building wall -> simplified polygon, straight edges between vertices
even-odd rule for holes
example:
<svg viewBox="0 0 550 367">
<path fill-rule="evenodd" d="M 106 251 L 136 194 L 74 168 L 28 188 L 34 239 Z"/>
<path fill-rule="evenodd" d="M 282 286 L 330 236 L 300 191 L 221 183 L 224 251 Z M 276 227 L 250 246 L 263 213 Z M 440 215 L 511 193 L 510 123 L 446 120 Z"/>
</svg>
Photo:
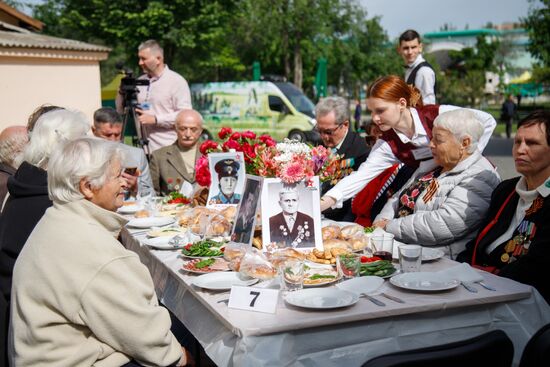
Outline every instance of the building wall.
<svg viewBox="0 0 550 367">
<path fill-rule="evenodd" d="M 29 58 L 23 57 L 0 57 L 0 109 L 2 113 L 0 117 L 0 130 L 10 125 L 16 125 L 26 124 L 29 115 L 39 106 L 43 104 L 52 104 L 83 111 L 91 123 L 94 110 L 101 106 L 101 91 L 99 61 L 94 61 Z"/>
</svg>

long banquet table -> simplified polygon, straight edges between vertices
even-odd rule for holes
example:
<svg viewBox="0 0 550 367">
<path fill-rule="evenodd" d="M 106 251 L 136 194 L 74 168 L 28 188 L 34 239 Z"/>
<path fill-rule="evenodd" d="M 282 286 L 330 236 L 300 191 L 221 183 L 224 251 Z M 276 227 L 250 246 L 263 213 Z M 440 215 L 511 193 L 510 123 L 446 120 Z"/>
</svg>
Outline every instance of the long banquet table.
<svg viewBox="0 0 550 367">
<path fill-rule="evenodd" d="M 347 308 L 320 312 L 289 306 L 281 298 L 274 314 L 229 309 L 226 304 L 217 302 L 228 298 L 230 292 L 212 292 L 192 286 L 192 280 L 197 276 L 181 270 L 183 260 L 177 251 L 153 250 L 141 243 L 145 237 L 144 233 L 133 235 L 126 228 L 122 233 L 123 244 L 138 254 L 151 273 L 159 299 L 176 315 L 201 344 L 210 358 L 219 366 L 359 366 L 366 361 L 383 354 L 441 344 L 469 338 L 496 329 L 501 329 L 512 339 L 514 346 L 514 365 L 518 364 L 526 343 L 539 328 L 550 322 L 550 307 L 535 288 L 482 271 L 486 283 L 497 289 L 495 293 L 475 285 L 479 292 L 472 294 L 461 286 L 450 291 L 431 293 L 416 293 L 400 289 L 386 282 L 386 293 L 402 298 L 407 303 L 401 304 L 382 298 L 387 307 L 380 307 L 364 299 Z M 457 264 L 448 258 L 423 264 L 422 271 L 435 271 Z"/>
</svg>

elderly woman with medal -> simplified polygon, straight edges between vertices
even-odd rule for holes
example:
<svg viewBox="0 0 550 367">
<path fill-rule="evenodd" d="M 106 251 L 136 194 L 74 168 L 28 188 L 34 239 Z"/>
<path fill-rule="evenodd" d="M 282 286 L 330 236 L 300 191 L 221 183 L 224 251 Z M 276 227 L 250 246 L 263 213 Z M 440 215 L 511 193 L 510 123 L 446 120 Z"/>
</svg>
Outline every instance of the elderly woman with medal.
<svg viewBox="0 0 550 367">
<path fill-rule="evenodd" d="M 434 161 L 426 161 L 418 168 L 402 190 L 388 201 L 374 222 L 374 226 L 380 227 L 393 234 L 397 240 L 407 243 L 416 243 L 431 247 L 438 247 L 451 259 L 465 249 L 465 245 L 473 236 L 473 230 L 477 229 L 489 206 L 491 194 L 500 181 L 495 169 L 487 159 L 482 156 L 477 147 L 484 130 L 483 126 L 472 111 L 465 109 L 459 109 L 440 114 L 435 120 L 433 126 L 433 136 L 429 144 Z"/>
<path fill-rule="evenodd" d="M 516 170 L 521 176 L 502 182 L 494 191 L 488 213 L 476 238 L 467 245 L 467 249 L 459 255 L 459 261 L 469 261 L 472 265 L 535 287 L 542 295 L 550 303 L 550 284 L 547 279 L 547 268 L 550 260 L 550 111 L 541 110 L 532 113 L 518 123 L 518 128 L 513 147 L 513 154 Z"/>
</svg>

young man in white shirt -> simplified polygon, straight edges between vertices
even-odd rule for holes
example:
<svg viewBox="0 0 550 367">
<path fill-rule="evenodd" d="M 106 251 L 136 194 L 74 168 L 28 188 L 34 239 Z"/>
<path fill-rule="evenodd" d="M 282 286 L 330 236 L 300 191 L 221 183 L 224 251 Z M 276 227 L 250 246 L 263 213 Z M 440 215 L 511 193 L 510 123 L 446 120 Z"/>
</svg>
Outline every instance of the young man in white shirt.
<svg viewBox="0 0 550 367">
<path fill-rule="evenodd" d="M 406 30 L 399 38 L 399 43 L 397 50 L 404 60 L 406 69 L 404 78 L 407 84 L 412 84 L 419 89 L 422 95 L 423 105 L 436 104 L 435 91 L 435 85 L 436 81 L 434 69 L 422 56 L 423 45 L 421 41 L 420 36 L 415 30 Z"/>
</svg>

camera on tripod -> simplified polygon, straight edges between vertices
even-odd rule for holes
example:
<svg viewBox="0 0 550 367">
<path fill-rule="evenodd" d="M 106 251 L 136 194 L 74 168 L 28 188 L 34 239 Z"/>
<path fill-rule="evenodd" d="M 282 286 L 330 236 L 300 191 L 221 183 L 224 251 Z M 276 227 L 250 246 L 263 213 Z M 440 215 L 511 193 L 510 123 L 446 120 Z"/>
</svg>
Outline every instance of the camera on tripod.
<svg viewBox="0 0 550 367">
<path fill-rule="evenodd" d="M 139 91 L 137 86 L 148 86 L 150 83 L 150 81 L 146 79 L 138 79 L 133 76 L 133 70 L 126 68 L 121 64 L 117 64 L 116 66 L 125 76 L 121 79 L 120 90 L 124 97 L 124 106 L 126 106 L 134 108 L 139 107 L 137 100 L 137 95 Z"/>
</svg>

